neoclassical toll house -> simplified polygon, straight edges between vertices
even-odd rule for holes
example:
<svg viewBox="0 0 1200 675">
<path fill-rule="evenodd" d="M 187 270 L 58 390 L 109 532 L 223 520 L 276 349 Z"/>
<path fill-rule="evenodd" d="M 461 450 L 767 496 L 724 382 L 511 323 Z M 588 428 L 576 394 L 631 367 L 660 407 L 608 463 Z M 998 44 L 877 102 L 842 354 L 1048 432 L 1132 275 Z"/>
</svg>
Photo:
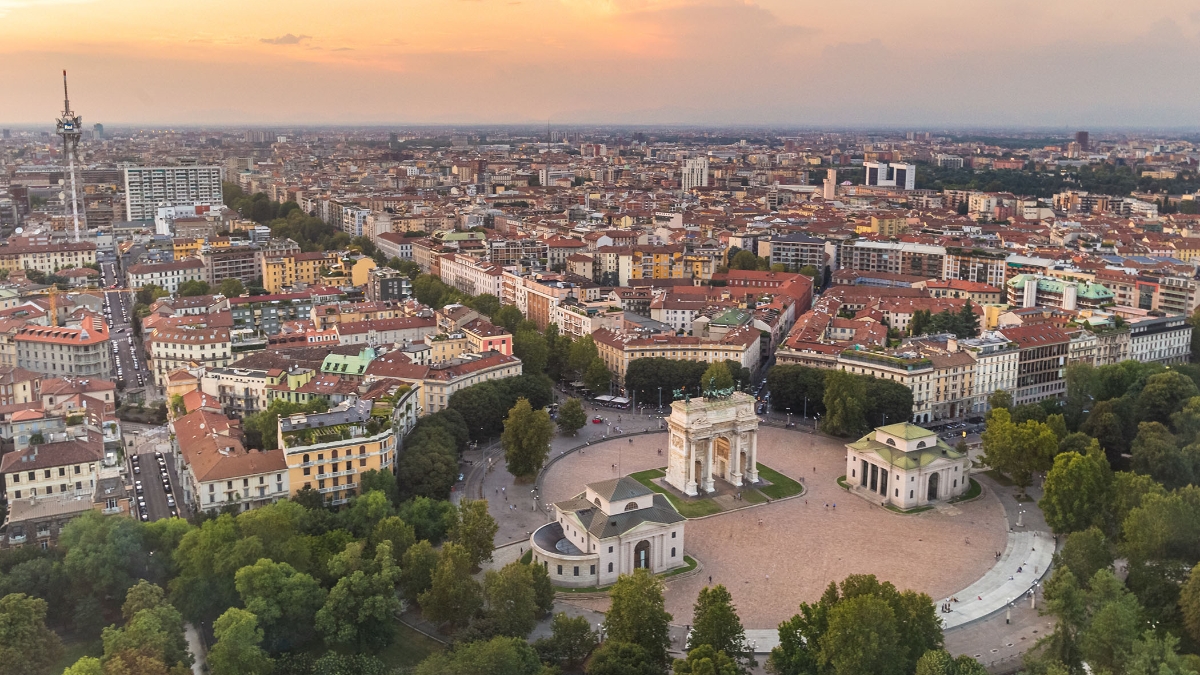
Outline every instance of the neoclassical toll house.
<svg viewBox="0 0 1200 675">
<path fill-rule="evenodd" d="M 898 423 L 877 428 L 857 441 L 847 444 L 846 480 L 859 496 L 905 509 L 945 500 L 964 494 L 969 482 L 970 459 L 937 437 L 936 433 L 910 423 Z"/>
<path fill-rule="evenodd" d="M 634 569 L 645 568 L 656 574 L 684 565 L 684 528 L 686 519 L 678 513 L 664 496 L 653 492 L 634 479 L 624 477 L 587 485 L 584 492 L 571 499 L 553 504 L 555 520 L 533 531 L 530 542 L 535 563 L 543 565 L 555 585 L 574 587 L 594 587 L 611 585 L 622 574 L 631 573 Z"/>
</svg>

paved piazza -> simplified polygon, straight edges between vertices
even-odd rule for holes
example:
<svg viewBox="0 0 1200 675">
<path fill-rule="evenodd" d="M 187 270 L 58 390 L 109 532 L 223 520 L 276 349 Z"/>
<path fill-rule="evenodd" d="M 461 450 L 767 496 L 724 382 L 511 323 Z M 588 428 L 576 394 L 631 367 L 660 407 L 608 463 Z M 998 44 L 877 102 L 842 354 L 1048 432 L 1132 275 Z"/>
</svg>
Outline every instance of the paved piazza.
<svg viewBox="0 0 1200 675">
<path fill-rule="evenodd" d="M 844 491 L 835 481 L 845 467 L 845 449 L 841 441 L 801 432 L 761 426 L 758 447 L 759 461 L 794 478 L 803 479 L 808 490 L 804 496 L 687 522 L 687 553 L 702 561 L 704 573 L 669 583 L 665 601 L 677 624 L 689 623 L 695 597 L 710 578 L 729 587 L 746 628 L 775 628 L 779 622 L 795 614 L 799 603 L 817 600 L 829 582 L 856 573 L 871 573 L 900 587 L 926 591 L 935 601 L 970 586 L 995 564 L 995 553 L 1005 549 L 1007 526 L 1001 502 L 990 490 L 978 500 L 911 515 L 895 514 Z M 543 485 L 544 497 L 555 502 L 577 494 L 584 484 L 618 476 L 617 463 L 621 474 L 666 466 L 666 433 L 607 441 L 564 457 L 548 469 Z M 607 609 L 607 600 L 570 601 L 595 610 Z"/>
</svg>

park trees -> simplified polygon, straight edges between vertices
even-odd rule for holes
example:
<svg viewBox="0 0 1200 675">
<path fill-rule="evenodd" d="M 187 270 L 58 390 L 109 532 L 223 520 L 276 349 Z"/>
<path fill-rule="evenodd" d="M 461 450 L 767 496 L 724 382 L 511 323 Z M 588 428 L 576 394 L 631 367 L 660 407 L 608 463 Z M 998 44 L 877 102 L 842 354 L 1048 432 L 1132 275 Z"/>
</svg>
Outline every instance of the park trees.
<svg viewBox="0 0 1200 675">
<path fill-rule="evenodd" d="M 62 646 L 59 637 L 44 625 L 48 607 L 45 600 L 20 593 L 13 593 L 0 598 L 0 675 L 50 675 L 52 667 L 61 654 Z"/>
<path fill-rule="evenodd" d="M 597 357 L 586 368 L 582 376 L 582 380 L 589 391 L 596 392 L 608 391 L 613 380 L 613 376 L 601 359 Z"/>
<path fill-rule="evenodd" d="M 403 597 L 411 602 L 416 602 L 422 593 L 428 590 L 432 583 L 433 574 L 439 562 L 439 556 L 428 540 L 422 539 L 409 548 L 403 556 L 401 568 L 402 572 L 400 583 Z"/>
<path fill-rule="evenodd" d="M 1169 490 L 1193 483 L 1195 469 L 1200 468 L 1200 447 L 1194 445 L 1180 449 L 1175 438 L 1167 427 L 1159 422 L 1142 422 L 1138 428 L 1138 433 L 1132 444 L 1132 467 L 1135 472 L 1149 475 Z"/>
<path fill-rule="evenodd" d="M 554 433 L 554 426 L 549 417 L 548 413 L 543 410 L 533 410 L 528 400 L 521 397 L 510 411 L 501 438 L 505 453 L 508 471 L 515 476 L 531 476 L 540 470 L 549 452 L 549 445 Z"/>
<path fill-rule="evenodd" d="M 250 612 L 233 606 L 220 616 L 214 624 L 213 629 L 217 641 L 208 652 L 207 663 L 213 675 L 270 675 L 274 663 L 260 645 L 264 636 L 263 630 L 258 626 L 256 615 Z"/>
<path fill-rule="evenodd" d="M 400 569 L 395 565 L 389 544 L 383 543 L 376 547 L 375 558 L 360 561 L 357 568 L 346 569 L 328 595 L 321 609 L 316 612 L 314 625 L 329 644 L 354 647 L 360 650 L 376 651 L 387 646 L 395 635 L 393 616 L 401 606 L 395 595 L 395 588 L 400 576 Z"/>
<path fill-rule="evenodd" d="M 487 500 L 464 500 L 459 504 L 450 533 L 450 538 L 467 552 L 472 568 L 477 568 L 482 562 L 491 561 L 495 535 L 499 526 L 489 513 Z"/>
<path fill-rule="evenodd" d="M 586 425 L 587 421 L 586 413 L 583 408 L 581 401 L 577 398 L 572 397 L 566 400 L 559 408 L 556 423 L 562 433 L 569 433 L 573 435 L 580 429 Z"/>
<path fill-rule="evenodd" d="M 533 630 L 539 613 L 535 593 L 532 571 L 533 565 L 515 561 L 506 565 L 498 571 L 490 569 L 484 577 L 483 591 L 487 606 L 487 618 L 496 634 L 519 638 L 523 638 Z"/>
<path fill-rule="evenodd" d="M 535 330 L 528 329 L 518 331 L 513 338 L 513 354 L 522 360 L 522 372 L 543 373 L 547 368 L 549 356 L 549 349 L 546 341 L 542 334 Z"/>
<path fill-rule="evenodd" d="M 1176 371 L 1167 371 L 1149 376 L 1137 398 L 1136 407 L 1138 419 L 1144 422 L 1159 422 L 1165 424 L 1169 423 L 1173 414 L 1181 410 L 1187 400 L 1200 394 L 1200 390 L 1192 379 Z"/>
<path fill-rule="evenodd" d="M 699 362 L 656 357 L 631 360 L 626 370 L 625 382 L 626 390 L 635 396 L 638 402 L 646 404 L 656 404 L 661 400 L 664 405 L 669 405 L 674 390 L 684 390 L 695 395 L 707 367 L 704 362 Z"/>
<path fill-rule="evenodd" d="M 693 627 L 688 639 L 688 649 L 693 650 L 700 646 L 705 645 L 732 658 L 738 665 L 752 661 L 746 641 L 744 629 L 735 609 L 729 592 L 723 585 L 701 588 L 694 606 Z"/>
<path fill-rule="evenodd" d="M 1070 452 L 1057 455 L 1044 483 L 1044 494 L 1039 503 L 1047 522 L 1056 533 L 1063 534 L 1082 530 L 1094 525 L 1103 526 L 1108 515 L 1108 502 L 1111 492 L 1112 473 L 1107 460 L 1096 441 L 1092 440 L 1086 455 Z"/>
<path fill-rule="evenodd" d="M 610 590 L 611 606 L 605 617 L 605 631 L 610 641 L 632 643 L 644 650 L 648 661 L 663 669 L 668 663 L 667 651 L 670 645 L 669 626 L 671 615 L 664 610 L 663 583 L 644 568 L 635 570 L 634 574 L 622 575 Z"/>
<path fill-rule="evenodd" d="M 543 661 L 557 664 L 569 670 L 576 670 L 579 666 L 596 647 L 599 641 L 597 633 L 592 628 L 586 616 L 571 617 L 560 611 L 552 620 L 552 635 L 548 638 L 541 638 L 533 644 Z"/>
<path fill-rule="evenodd" d="M 685 659 L 675 659 L 672 670 L 674 675 L 739 675 L 742 671 L 738 663 L 724 652 L 717 650 L 707 644 L 703 644 L 688 651 Z"/>
<path fill-rule="evenodd" d="M 436 653 L 424 661 L 412 672 L 416 675 L 541 675 L 543 668 L 536 651 L 522 639 L 501 636 L 485 641 L 467 642 L 450 651 Z"/>
<path fill-rule="evenodd" d="M 407 550 L 416 542 L 415 529 L 398 516 L 388 516 L 378 521 L 370 533 L 369 542 L 372 547 L 376 547 L 385 541 L 390 545 L 393 557 L 398 566 Z"/>
<path fill-rule="evenodd" d="M 327 593 L 313 576 L 299 572 L 288 563 L 280 563 L 264 558 L 238 570 L 235 576 L 235 585 L 246 609 L 256 616 L 256 624 L 263 631 L 266 647 L 273 652 L 280 652 L 301 644 L 310 638 L 314 617 L 325 601 Z"/>
<path fill-rule="evenodd" d="M 1013 423 L 1009 411 L 998 407 L 991 412 L 987 428 L 983 434 L 984 462 L 1009 476 L 1022 490 L 1030 485 L 1033 472 L 1049 469 L 1058 448 L 1058 440 L 1054 432 L 1046 424 L 1031 420 L 1019 425 Z"/>
<path fill-rule="evenodd" d="M 988 670 L 971 656 L 963 655 L 956 659 L 943 649 L 928 650 L 918 661 L 916 665 L 915 675 L 986 675 Z"/>
<path fill-rule="evenodd" d="M 1112 547 L 1100 529 L 1094 526 L 1087 529 L 1071 532 L 1067 537 L 1061 550 L 1055 554 L 1055 565 L 1068 568 L 1076 579 L 1091 579 L 1098 571 L 1110 568 L 1113 562 L 1113 554 Z"/>
<path fill-rule="evenodd" d="M 824 403 L 826 370 L 791 364 L 773 366 L 767 373 L 767 384 L 771 397 L 771 406 L 778 411 L 789 410 L 813 416 L 825 413 Z"/>
<path fill-rule="evenodd" d="M 458 458 L 453 437 L 444 429 L 436 427 L 413 430 L 406 442 L 406 448 L 397 458 L 397 475 L 400 498 L 423 497 L 442 500 L 447 498 L 458 474 Z"/>
<path fill-rule="evenodd" d="M 826 415 L 820 426 L 823 431 L 832 435 L 843 436 L 852 436 L 865 430 L 867 423 L 865 416 L 866 385 L 863 380 L 849 373 L 842 371 L 832 371 L 825 376 L 824 401 Z"/>
<path fill-rule="evenodd" d="M 857 672 L 902 673 L 912 672 L 918 659 L 928 651 L 942 648 L 941 625 L 929 596 L 909 591 L 900 592 L 890 583 L 881 583 L 872 575 L 851 575 L 838 584 L 831 583 L 817 603 L 801 605 L 799 613 L 779 626 L 780 645 L 773 650 L 768 661 L 768 669 L 778 675 L 823 675 L 830 672 Z M 857 600 L 845 609 L 837 609 L 851 600 Z"/>
<path fill-rule="evenodd" d="M 241 281 L 236 278 L 227 278 L 221 282 L 218 288 L 218 292 L 227 298 L 235 298 L 245 293 L 245 289 Z"/>
<path fill-rule="evenodd" d="M 608 639 L 593 653 L 586 670 L 586 675 L 662 675 L 664 666 L 652 658 L 645 648 L 637 644 Z"/>
<path fill-rule="evenodd" d="M 418 602 L 425 617 L 436 623 L 458 628 L 466 626 L 482 606 L 483 600 L 479 584 L 470 576 L 472 565 L 470 553 L 463 547 L 453 542 L 448 542 L 442 547 L 437 566 L 433 570 L 429 589 L 419 595 Z"/>
<path fill-rule="evenodd" d="M 129 610 L 125 625 L 121 627 L 111 626 L 104 629 L 103 636 L 105 670 L 119 672 L 122 666 L 128 668 L 128 672 L 153 672 L 157 670 L 176 672 L 190 667 L 192 662 L 185 637 L 183 617 L 175 607 L 165 602 L 164 595 L 147 585 L 139 584 L 132 593 L 133 597 L 127 595 L 125 608 Z"/>
<path fill-rule="evenodd" d="M 503 327 L 512 334 L 516 331 L 517 327 L 525 318 L 515 305 L 503 305 L 495 313 L 491 315 L 493 323 Z"/>
<path fill-rule="evenodd" d="M 715 362 L 706 369 L 701 378 L 701 383 L 702 391 L 712 390 L 729 389 L 734 388 L 734 379 L 727 365 L 723 362 Z"/>
</svg>

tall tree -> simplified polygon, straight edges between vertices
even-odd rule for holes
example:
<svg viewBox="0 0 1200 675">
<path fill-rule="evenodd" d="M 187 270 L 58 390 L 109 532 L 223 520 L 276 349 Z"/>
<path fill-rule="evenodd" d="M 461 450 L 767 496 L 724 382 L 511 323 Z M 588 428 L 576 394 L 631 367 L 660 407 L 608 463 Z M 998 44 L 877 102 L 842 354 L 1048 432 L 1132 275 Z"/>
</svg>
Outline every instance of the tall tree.
<svg viewBox="0 0 1200 675">
<path fill-rule="evenodd" d="M 517 326 L 524 318 L 519 309 L 514 305 L 503 305 L 492 317 L 492 322 L 496 325 L 502 326 L 511 333 L 515 331 Z"/>
<path fill-rule="evenodd" d="M 701 383 L 702 391 L 728 389 L 734 387 L 734 379 L 725 363 L 721 362 L 715 362 L 707 368 L 701 379 Z"/>
<path fill-rule="evenodd" d="M 432 583 L 432 578 L 439 561 L 438 554 L 432 547 L 428 540 L 422 539 L 412 546 L 403 557 L 401 581 L 402 596 L 410 602 L 416 602 L 421 594 L 428 590 Z"/>
<path fill-rule="evenodd" d="M 648 660 L 662 668 L 668 664 L 668 651 L 670 645 L 669 624 L 672 616 L 664 610 L 663 587 L 662 582 L 645 569 L 641 568 L 628 575 L 622 575 L 610 590 L 611 607 L 605 616 L 605 631 L 610 641 L 633 643 L 644 649 Z"/>
<path fill-rule="evenodd" d="M 520 638 L 526 637 L 534 628 L 538 612 L 531 570 L 533 566 L 515 561 L 506 565 L 498 571 L 490 569 L 485 576 L 483 587 L 487 608 L 487 614 L 497 634 Z"/>
<path fill-rule="evenodd" d="M 524 372 L 537 373 L 545 372 L 548 364 L 549 350 L 545 339 L 541 333 L 534 330 L 521 330 L 513 337 L 513 354 L 522 360 L 522 368 Z"/>
<path fill-rule="evenodd" d="M 822 430 L 832 435 L 843 436 L 851 436 L 866 431 L 867 422 L 864 416 L 864 404 L 866 397 L 866 388 L 863 380 L 843 371 L 832 371 L 825 376 L 824 401 L 826 415 L 821 424 Z"/>
<path fill-rule="evenodd" d="M 264 636 L 263 630 L 257 625 L 257 619 L 253 613 L 239 608 L 230 608 L 218 618 L 213 627 L 216 642 L 208 652 L 207 663 L 211 672 L 215 675 L 271 675 L 274 663 L 260 646 Z"/>
<path fill-rule="evenodd" d="M 832 675 L 859 675 L 863 673 L 882 675 L 902 675 L 904 666 L 901 656 L 902 651 L 896 628 L 896 617 L 891 607 L 882 599 L 868 594 L 842 600 L 830 610 L 828 627 L 820 640 L 819 660 Z"/>
<path fill-rule="evenodd" d="M 464 547 L 449 541 L 442 548 L 437 566 L 432 573 L 430 589 L 419 595 L 418 602 L 426 618 L 439 624 L 447 624 L 453 627 L 465 627 L 483 604 L 480 586 L 470 575 L 472 565 L 469 553 Z"/>
<path fill-rule="evenodd" d="M 554 426 L 545 410 L 533 410 L 528 401 L 522 397 L 510 411 L 504 425 L 504 431 L 501 438 L 504 449 L 508 471 L 515 476 L 531 476 L 541 469 L 549 452 L 549 445 L 554 433 Z"/>
<path fill-rule="evenodd" d="M 717 652 L 722 652 L 741 664 L 748 664 L 753 658 L 746 642 L 745 631 L 734 607 L 731 595 L 723 585 L 712 587 L 703 587 L 699 593 L 694 608 L 692 630 L 688 638 L 688 649 L 693 650 L 702 645 L 707 645 Z"/>
<path fill-rule="evenodd" d="M 274 652 L 288 650 L 301 644 L 311 637 L 314 618 L 325 602 L 327 591 L 311 576 L 297 571 L 290 565 L 263 558 L 238 570 L 235 577 L 236 587 L 246 609 L 255 615 L 257 623 L 264 632 L 267 648 Z"/>
<path fill-rule="evenodd" d="M 1056 566 L 1063 566 L 1070 570 L 1077 579 L 1090 579 L 1099 571 L 1111 567 L 1113 563 L 1112 547 L 1098 527 L 1092 527 L 1085 530 L 1070 532 L 1060 551 L 1056 553 L 1054 558 Z"/>
<path fill-rule="evenodd" d="M 552 632 L 550 638 L 542 638 L 535 642 L 534 646 L 544 661 L 556 663 L 569 670 L 576 670 L 599 643 L 598 634 L 593 630 L 586 616 L 571 617 L 562 611 L 554 616 L 551 624 Z"/>
<path fill-rule="evenodd" d="M 707 644 L 703 644 L 689 650 L 685 659 L 675 659 L 672 670 L 674 675 L 739 675 L 743 672 L 738 663 L 724 652 L 717 650 Z"/>
<path fill-rule="evenodd" d="M 1137 399 L 1136 407 L 1139 420 L 1154 421 L 1166 424 L 1170 422 L 1171 415 L 1181 410 L 1188 399 L 1200 395 L 1200 391 L 1192 379 L 1176 371 L 1168 371 L 1148 377 Z"/>
<path fill-rule="evenodd" d="M 587 421 L 586 413 L 583 408 L 581 401 L 577 398 L 572 397 L 566 400 L 559 408 L 556 422 L 561 433 L 569 433 L 573 435 L 586 425 Z"/>
<path fill-rule="evenodd" d="M 1111 494 L 1112 473 L 1107 460 L 1096 441 L 1092 439 L 1091 446 L 1085 455 L 1072 452 L 1057 455 L 1044 483 L 1044 495 L 1039 503 L 1047 522 L 1056 533 L 1063 534 L 1082 530 L 1094 525 L 1103 526 L 1109 513 L 1108 504 Z"/>
<path fill-rule="evenodd" d="M 1192 446 L 1181 449 L 1167 427 L 1158 422 L 1142 422 L 1138 428 L 1138 433 L 1132 444 L 1132 467 L 1135 472 L 1149 475 L 1169 489 L 1181 487 L 1194 482 L 1194 473 L 1200 466 L 1200 457 Z"/>
<path fill-rule="evenodd" d="M 586 675 L 663 675 L 664 666 L 652 658 L 645 648 L 638 644 L 608 639 L 595 650 L 586 670 Z"/>
<path fill-rule="evenodd" d="M 0 675 L 49 675 L 62 650 L 61 641 L 57 635 L 46 627 L 47 603 L 40 598 L 34 598 L 21 593 L 13 593 L 0 598 Z"/>
<path fill-rule="evenodd" d="M 603 392 L 608 390 L 613 380 L 612 374 L 605 365 L 602 359 L 597 356 L 588 366 L 583 374 L 583 382 L 588 389 L 593 392 Z"/>
<path fill-rule="evenodd" d="M 593 361 L 599 358 L 599 353 L 594 341 L 590 335 L 586 335 L 572 343 L 569 356 L 568 365 L 577 377 L 582 377 Z"/>
<path fill-rule="evenodd" d="M 459 505 L 450 533 L 451 540 L 464 548 L 467 552 L 473 568 L 477 568 L 480 564 L 491 560 L 495 536 L 499 526 L 489 513 L 487 500 L 463 500 Z"/>
<path fill-rule="evenodd" d="M 400 572 L 394 563 L 389 543 L 382 543 L 377 548 L 372 564 L 340 578 L 328 595 L 324 604 L 315 616 L 315 626 L 329 644 L 353 646 L 361 650 L 377 651 L 387 646 L 395 636 L 394 615 L 401 608 L 394 591 Z"/>
</svg>

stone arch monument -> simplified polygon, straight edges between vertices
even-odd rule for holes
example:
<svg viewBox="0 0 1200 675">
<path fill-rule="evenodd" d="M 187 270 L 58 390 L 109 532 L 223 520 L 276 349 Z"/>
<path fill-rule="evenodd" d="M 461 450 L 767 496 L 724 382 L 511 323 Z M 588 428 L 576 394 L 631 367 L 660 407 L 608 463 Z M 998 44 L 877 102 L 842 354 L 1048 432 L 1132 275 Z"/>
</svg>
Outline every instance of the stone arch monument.
<svg viewBox="0 0 1200 675">
<path fill-rule="evenodd" d="M 740 392 L 733 392 L 726 396 L 713 396 L 675 401 L 671 404 L 672 412 L 667 421 L 670 436 L 666 482 L 689 496 L 714 492 L 714 478 L 720 478 L 736 486 L 742 486 L 744 482 L 757 483 L 759 479 L 756 466 L 758 418 L 755 413 L 753 396 Z"/>
</svg>

